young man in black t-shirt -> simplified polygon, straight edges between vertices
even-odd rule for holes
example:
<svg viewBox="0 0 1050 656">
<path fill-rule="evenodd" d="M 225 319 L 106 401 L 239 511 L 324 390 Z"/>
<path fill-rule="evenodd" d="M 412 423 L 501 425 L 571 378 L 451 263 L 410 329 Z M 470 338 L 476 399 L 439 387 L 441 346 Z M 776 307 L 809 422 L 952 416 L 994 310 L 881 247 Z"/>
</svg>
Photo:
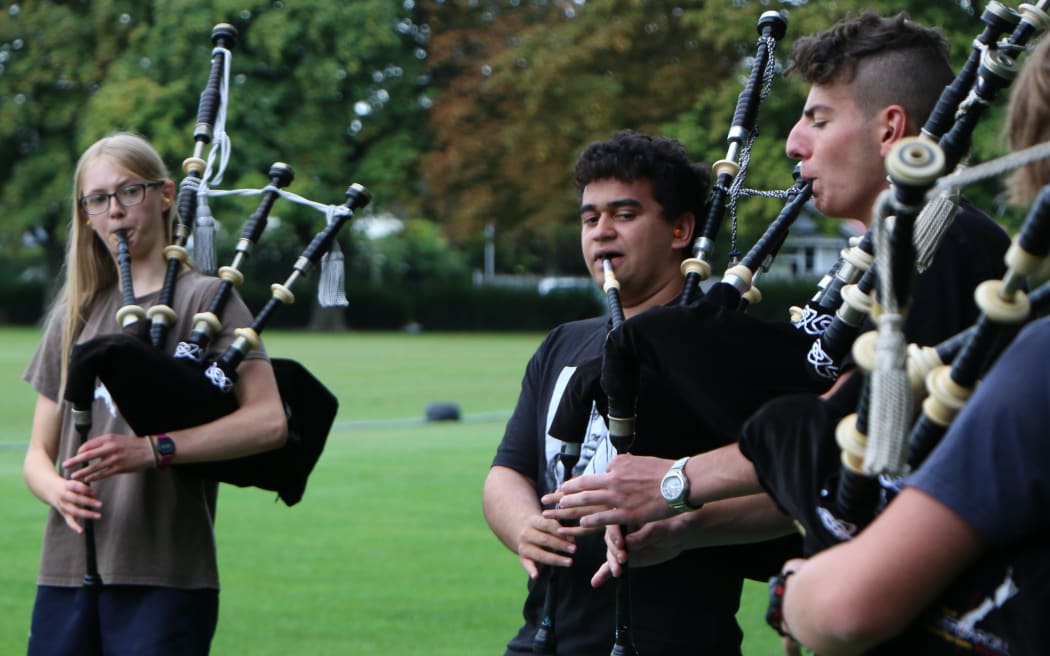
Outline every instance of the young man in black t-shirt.
<svg viewBox="0 0 1050 656">
<path fill-rule="evenodd" d="M 548 434 L 550 424 L 569 379 L 576 368 L 599 359 L 609 325 L 605 317 L 561 325 L 549 334 L 527 365 L 519 399 L 486 479 L 483 496 L 485 517 L 495 535 L 517 556 L 529 576 L 529 590 L 523 610 L 525 623 L 508 645 L 507 654 L 531 653 L 551 575 L 558 577 L 553 629 L 558 654 L 607 656 L 613 644 L 615 620 L 613 586 L 592 589 L 589 576 L 604 560 L 605 548 L 600 534 L 574 528 L 564 532 L 560 522 L 542 517 L 539 497 L 555 489 L 566 476 L 557 457 L 563 443 Z M 674 300 L 682 290 L 680 264 L 693 240 L 697 215 L 706 196 L 707 172 L 690 162 L 681 146 L 671 140 L 626 132 L 589 146 L 580 157 L 573 177 L 580 192 L 581 248 L 586 266 L 599 285 L 603 279 L 603 259 L 610 258 L 620 285 L 620 299 L 627 318 Z M 632 582 L 633 637 L 641 653 L 673 655 L 702 650 L 715 656 L 740 654 L 741 633 L 735 621 L 742 580 L 721 553 L 687 555 L 647 571 Z M 609 443 L 603 419 L 594 411 L 583 439 L 582 454 L 573 474 L 602 472 L 615 451 Z"/>
</svg>

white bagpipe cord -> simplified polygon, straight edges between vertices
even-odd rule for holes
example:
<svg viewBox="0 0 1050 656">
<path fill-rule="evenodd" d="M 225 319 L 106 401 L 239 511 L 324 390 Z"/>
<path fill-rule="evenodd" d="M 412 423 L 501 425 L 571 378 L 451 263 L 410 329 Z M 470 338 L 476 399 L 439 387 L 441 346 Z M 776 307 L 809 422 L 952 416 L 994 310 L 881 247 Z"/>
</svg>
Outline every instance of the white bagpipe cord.
<svg viewBox="0 0 1050 656">
<path fill-rule="evenodd" d="M 213 56 L 222 52 L 224 62 L 219 99 L 219 105 L 214 126 L 211 147 L 208 154 L 205 169 L 197 188 L 197 209 L 193 240 L 194 261 L 197 269 L 206 273 L 215 273 L 217 262 L 214 243 L 215 222 L 208 203 L 211 187 L 221 183 L 232 150 L 229 136 L 225 129 L 229 94 L 229 80 L 231 68 L 231 51 L 217 46 L 213 51 Z M 214 170 L 215 161 L 218 160 L 218 170 Z"/>
<path fill-rule="evenodd" d="M 345 272 L 344 257 L 337 240 L 333 239 L 331 246 L 321 259 L 318 287 L 318 302 L 321 307 L 345 307 L 349 305 L 345 292 Z M 249 196 L 260 195 L 266 192 L 273 192 L 292 202 L 311 208 L 326 215 L 326 225 L 330 225 L 339 218 L 353 211 L 343 205 L 335 205 L 318 203 L 291 192 L 271 185 L 258 189 L 215 190 L 210 188 L 206 194 L 210 197 L 235 196 Z"/>
<path fill-rule="evenodd" d="M 884 474 L 895 477 L 903 473 L 906 461 L 905 443 L 911 421 L 911 394 L 906 365 L 906 342 L 903 332 L 904 319 L 900 310 L 900 301 L 893 292 L 892 259 L 901 255 L 890 251 L 893 218 L 879 211 L 875 226 L 876 253 L 883 265 L 879 267 L 879 287 L 882 306 L 877 320 L 878 332 L 875 347 L 875 363 L 871 378 L 868 442 L 863 465 L 864 474 L 875 476 Z"/>
</svg>

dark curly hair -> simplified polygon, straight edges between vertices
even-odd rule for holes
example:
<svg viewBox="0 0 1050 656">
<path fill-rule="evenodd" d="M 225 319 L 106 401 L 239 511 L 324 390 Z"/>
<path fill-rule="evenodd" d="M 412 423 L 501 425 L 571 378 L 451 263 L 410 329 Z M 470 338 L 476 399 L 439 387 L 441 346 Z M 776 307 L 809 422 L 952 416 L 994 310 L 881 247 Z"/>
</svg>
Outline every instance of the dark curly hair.
<svg viewBox="0 0 1050 656">
<path fill-rule="evenodd" d="M 575 166 L 573 177 L 576 188 L 579 193 L 591 182 L 604 179 L 614 179 L 627 182 L 643 179 L 651 180 L 654 199 L 662 206 L 664 219 L 672 221 L 685 212 L 693 212 L 699 224 L 703 217 L 703 207 L 707 193 L 710 175 L 706 165 L 692 162 L 680 142 L 666 137 L 655 137 L 629 130 L 616 132 L 610 140 L 591 143 L 580 155 Z"/>
<path fill-rule="evenodd" d="M 943 89 L 955 77 L 948 58 L 948 44 L 939 31 L 913 23 L 905 11 L 891 17 L 881 17 L 868 10 L 857 16 L 844 19 L 828 30 L 796 40 L 793 46 L 792 61 L 786 72 L 799 74 L 806 82 L 816 85 L 848 84 L 860 108 L 870 115 L 891 104 L 900 104 L 907 111 L 910 133 L 916 133 L 933 109 Z"/>
</svg>

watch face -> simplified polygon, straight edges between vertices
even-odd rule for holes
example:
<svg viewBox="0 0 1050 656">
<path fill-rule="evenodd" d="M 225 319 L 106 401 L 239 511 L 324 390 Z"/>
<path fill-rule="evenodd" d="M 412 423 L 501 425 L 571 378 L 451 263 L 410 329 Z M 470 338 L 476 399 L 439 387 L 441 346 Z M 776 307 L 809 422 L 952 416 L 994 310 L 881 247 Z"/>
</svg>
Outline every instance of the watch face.
<svg viewBox="0 0 1050 656">
<path fill-rule="evenodd" d="M 682 494 L 683 488 L 683 481 L 677 476 L 670 476 L 663 479 L 661 483 L 661 495 L 667 500 L 672 500 L 676 499 Z"/>
<path fill-rule="evenodd" d="M 157 438 L 157 449 L 159 454 L 165 456 L 175 454 L 175 445 L 173 440 L 169 437 Z"/>
</svg>

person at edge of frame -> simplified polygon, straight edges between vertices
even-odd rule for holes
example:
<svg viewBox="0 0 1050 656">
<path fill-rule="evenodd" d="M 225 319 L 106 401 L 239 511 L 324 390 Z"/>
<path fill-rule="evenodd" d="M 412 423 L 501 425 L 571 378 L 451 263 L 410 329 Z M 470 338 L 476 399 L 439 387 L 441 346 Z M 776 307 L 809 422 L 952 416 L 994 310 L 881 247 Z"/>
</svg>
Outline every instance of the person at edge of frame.
<svg viewBox="0 0 1050 656">
<path fill-rule="evenodd" d="M 853 540 L 807 560 L 791 560 L 784 565 L 783 630 L 823 655 L 857 654 L 900 634 L 884 653 L 958 653 L 960 649 L 989 654 L 1044 654 L 1050 642 L 1046 620 L 1050 613 L 1050 443 L 1047 439 L 1047 409 L 1050 403 L 1050 318 L 1041 318 L 1026 326 L 990 369 L 938 445 L 922 465 L 903 481 L 904 488 L 875 520 Z M 1044 37 L 1028 57 L 1013 87 L 1007 114 L 1007 131 L 1014 150 L 1050 141 L 1050 39 Z M 1030 205 L 1050 181 L 1050 165 L 1044 160 L 1015 171 L 1008 180 L 1009 197 L 1016 205 Z"/>
</svg>

